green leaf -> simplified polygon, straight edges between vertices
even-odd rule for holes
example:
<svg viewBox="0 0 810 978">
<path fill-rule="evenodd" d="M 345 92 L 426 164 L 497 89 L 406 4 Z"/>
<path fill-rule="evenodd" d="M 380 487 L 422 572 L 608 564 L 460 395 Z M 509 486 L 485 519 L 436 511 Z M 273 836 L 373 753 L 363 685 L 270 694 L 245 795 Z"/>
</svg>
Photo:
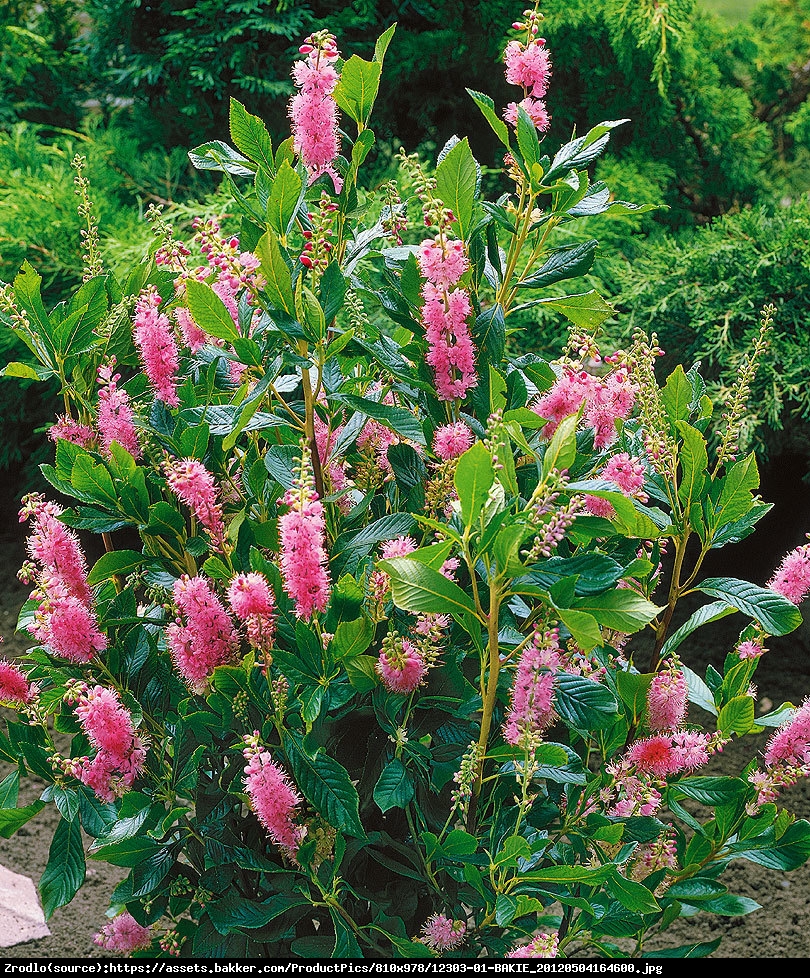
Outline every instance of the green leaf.
<svg viewBox="0 0 810 978">
<path fill-rule="evenodd" d="M 699 608 L 681 627 L 668 638 L 661 650 L 662 657 L 678 648 L 680 644 L 701 626 L 721 619 L 734 613 L 735 609 L 724 601 L 716 601 Z"/>
<path fill-rule="evenodd" d="M 701 958 L 706 957 L 714 953 L 721 944 L 722 938 L 718 938 L 710 942 L 700 942 L 667 949 L 643 952 L 642 958 Z"/>
<path fill-rule="evenodd" d="M 487 351 L 491 364 L 498 364 L 503 360 L 506 338 L 506 327 L 503 309 L 499 302 L 485 309 L 477 316 L 473 325 L 473 338 L 478 348 Z"/>
<path fill-rule="evenodd" d="M 459 228 L 459 236 L 465 241 L 470 231 L 477 180 L 477 167 L 466 137 L 456 143 L 441 161 L 436 170 L 437 193 L 444 204 L 452 211 Z"/>
<path fill-rule="evenodd" d="M 15 809 L 18 799 L 19 781 L 20 779 L 19 770 L 14 770 L 0 782 L 0 811 L 11 809 Z"/>
<path fill-rule="evenodd" d="M 487 500 L 489 491 L 495 479 L 495 473 L 490 454 L 482 442 L 475 442 L 458 460 L 454 478 L 454 484 L 460 501 L 462 518 L 465 526 L 470 527 L 479 516 Z"/>
<path fill-rule="evenodd" d="M 72 470 L 71 481 L 74 488 L 84 497 L 89 497 L 109 506 L 113 509 L 117 508 L 118 498 L 112 478 L 107 468 L 102 464 L 95 464 L 87 453 L 77 456 Z"/>
<path fill-rule="evenodd" d="M 440 572 L 429 567 L 417 560 L 407 557 L 379 561 L 378 566 L 391 577 L 393 601 L 401 610 L 426 613 L 477 614 L 472 600 L 458 585 L 444 577 Z"/>
<path fill-rule="evenodd" d="M 627 671 L 620 671 L 616 673 L 617 690 L 622 701 L 629 709 L 633 724 L 638 724 L 645 714 L 647 706 L 647 694 L 654 674 L 640 674 Z"/>
<path fill-rule="evenodd" d="M 810 857 L 810 822 L 802 819 L 792 823 L 782 835 L 777 838 L 775 827 L 771 826 L 757 837 L 729 845 L 726 849 L 737 858 L 743 858 L 768 868 L 784 871 L 792 871 L 803 865 Z"/>
<path fill-rule="evenodd" d="M 607 145 L 610 130 L 628 121 L 629 120 L 606 121 L 592 128 L 586 135 L 575 139 L 566 144 L 557 152 L 545 177 L 547 184 L 573 170 L 584 167 L 598 157 Z"/>
<path fill-rule="evenodd" d="M 268 221 L 277 234 L 282 237 L 287 234 L 298 207 L 302 186 L 302 179 L 286 159 L 279 168 L 273 183 L 269 197 L 266 210 Z"/>
<path fill-rule="evenodd" d="M 384 768 L 373 791 L 373 797 L 383 814 L 393 808 L 405 808 L 414 796 L 414 785 L 403 764 L 399 759 L 394 758 Z"/>
<path fill-rule="evenodd" d="M 329 650 L 337 660 L 346 657 L 351 658 L 364 653 L 373 640 L 375 632 L 374 627 L 367 618 L 359 618 L 353 621 L 345 621 L 338 624 Z"/>
<path fill-rule="evenodd" d="M 404 408 L 385 404 L 355 395 L 345 394 L 342 399 L 352 407 L 366 415 L 380 422 L 403 437 L 422 445 L 426 444 L 425 436 L 417 419 L 411 412 Z"/>
<path fill-rule="evenodd" d="M 760 909 L 761 905 L 752 899 L 731 894 L 726 894 L 709 900 L 702 900 L 698 905 L 701 911 L 712 913 L 723 916 L 733 917 L 746 915 Z"/>
<path fill-rule="evenodd" d="M 489 96 L 474 90 L 467 88 L 467 92 L 476 104 L 484 116 L 494 132 L 501 142 L 507 149 L 511 150 L 509 138 L 509 131 L 506 124 L 499 116 L 495 109 L 494 101 Z"/>
<path fill-rule="evenodd" d="M 518 283 L 518 288 L 530 288 L 535 289 L 544 288 L 560 281 L 583 275 L 589 271 L 593 264 L 598 244 L 597 240 L 593 239 L 580 244 L 564 246 L 553 251 L 540 268 L 527 278 Z"/>
<path fill-rule="evenodd" d="M 29 364 L 16 361 L 13 361 L 6 364 L 0 372 L 0 376 L 11 377 L 41 381 L 52 375 L 52 371 L 48 371 L 42 376 L 42 369 Z"/>
<path fill-rule="evenodd" d="M 709 877 L 695 877 L 674 882 L 666 891 L 666 896 L 678 900 L 682 899 L 691 903 L 708 899 L 712 899 L 725 894 L 728 890 L 724 885 Z"/>
<path fill-rule="evenodd" d="M 126 839 L 106 845 L 94 844 L 89 851 L 90 858 L 123 867 L 133 867 L 156 855 L 161 847 L 152 839 L 144 835 Z"/>
<path fill-rule="evenodd" d="M 718 716 L 717 725 L 718 731 L 726 735 L 731 733 L 742 736 L 750 732 L 754 726 L 754 700 L 749 696 L 736 696 L 721 708 Z"/>
<path fill-rule="evenodd" d="M 143 565 L 145 557 L 141 553 L 130 550 L 119 550 L 106 553 L 97 561 L 89 573 L 87 579 L 88 584 L 94 585 L 118 575 L 122 576 L 130 573 Z"/>
<path fill-rule="evenodd" d="M 576 326 L 590 330 L 595 330 L 614 314 L 614 309 L 595 290 L 591 290 L 586 293 L 554 298 L 550 298 L 537 300 L 537 304 L 542 304 L 563 315 Z"/>
<path fill-rule="evenodd" d="M 245 157 L 221 140 L 212 140 L 196 147 L 188 152 L 189 160 L 196 169 L 219 171 L 224 171 L 235 176 L 252 177 L 255 171 L 255 166 Z"/>
<path fill-rule="evenodd" d="M 274 233 L 269 229 L 260 239 L 256 246 L 255 251 L 261 262 L 261 273 L 266 281 L 265 289 L 273 306 L 285 312 L 292 318 L 296 318 L 295 302 L 292 286 L 290 269 L 282 254 L 280 245 Z"/>
<path fill-rule="evenodd" d="M 69 822 L 62 818 L 57 827 L 50 849 L 48 862 L 40 880 L 39 887 L 45 919 L 50 919 L 55 910 L 69 903 L 85 880 L 85 862 L 80 823 L 78 819 Z"/>
<path fill-rule="evenodd" d="M 694 703 L 713 715 L 717 716 L 717 711 L 711 690 L 697 674 L 687 667 L 682 666 L 682 671 L 686 679 L 689 693 L 689 701 Z"/>
<path fill-rule="evenodd" d="M 374 61 L 378 62 L 382 65 L 389 45 L 396 29 L 396 23 L 393 23 L 384 33 L 380 35 L 375 43 L 374 57 Z"/>
<path fill-rule="evenodd" d="M 796 629 L 802 622 L 801 613 L 795 605 L 771 589 L 759 587 L 749 582 L 734 578 L 711 578 L 703 581 L 697 588 L 702 592 L 722 600 L 761 624 L 765 631 L 774 636 L 784 635 Z"/>
<path fill-rule="evenodd" d="M 608 879 L 614 875 L 615 867 L 609 864 L 597 867 L 559 865 L 523 874 L 519 877 L 521 881 L 536 883 L 582 883 L 590 885 L 596 885 Z"/>
<path fill-rule="evenodd" d="M 601 594 L 577 599 L 571 607 L 592 614 L 603 627 L 631 634 L 638 631 L 655 617 L 662 608 L 654 605 L 643 597 L 630 589 L 617 589 Z"/>
<path fill-rule="evenodd" d="M 353 54 L 342 68 L 339 80 L 332 94 L 337 105 L 357 123 L 359 129 L 364 129 L 368 120 L 378 91 L 382 65 L 380 61 L 368 62 Z"/>
<path fill-rule="evenodd" d="M 313 757 L 308 753 L 300 736 L 291 733 L 285 743 L 289 762 L 296 785 L 318 812 L 332 825 L 357 838 L 365 839 L 365 832 L 359 818 L 359 800 L 357 791 L 344 767 L 320 748 Z"/>
<path fill-rule="evenodd" d="M 10 839 L 19 828 L 36 815 L 45 807 L 45 803 L 41 801 L 36 801 L 22 808 L 8 808 L 0 810 L 0 838 Z"/>
<path fill-rule="evenodd" d="M 661 392 L 661 399 L 666 412 L 673 426 L 679 421 L 687 421 L 690 414 L 690 407 L 693 396 L 692 386 L 682 366 L 679 364 L 669 376 L 664 387 Z"/>
<path fill-rule="evenodd" d="M 536 128 L 529 115 L 523 107 L 518 105 L 516 132 L 520 154 L 527 169 L 530 173 L 534 165 L 539 163 L 542 155 Z"/>
<path fill-rule="evenodd" d="M 681 467 L 681 477 L 678 489 L 678 496 L 687 514 L 692 501 L 699 501 L 706 479 L 706 474 L 708 467 L 708 457 L 705 439 L 699 431 L 683 421 L 677 421 L 676 426 L 683 439 L 678 455 L 678 459 Z"/>
<path fill-rule="evenodd" d="M 669 792 L 677 797 L 688 797 L 708 806 L 719 806 L 734 802 L 742 795 L 746 793 L 750 786 L 744 781 L 738 778 L 724 777 L 699 776 L 685 778 L 670 786 Z"/>
<path fill-rule="evenodd" d="M 260 118 L 248 112 L 242 103 L 231 97 L 230 102 L 230 134 L 235 146 L 247 157 L 265 168 L 270 175 L 274 172 L 273 149 L 272 140 L 264 123 Z"/>
<path fill-rule="evenodd" d="M 753 504 L 752 491 L 759 486 L 759 475 L 755 457 L 753 452 L 734 464 L 728 473 L 721 481 L 721 492 L 714 505 L 707 500 L 705 504 L 707 524 L 711 532 L 741 518 L 748 512 Z"/>
<path fill-rule="evenodd" d="M 224 935 L 244 929 L 257 929 L 263 927 L 293 907 L 306 905 L 308 901 L 299 896 L 276 895 L 261 903 L 249 900 L 243 896 L 235 893 L 228 893 L 221 899 L 209 901 L 206 906 L 207 912 L 217 932 Z"/>
<path fill-rule="evenodd" d="M 602 637 L 598 622 L 590 615 L 584 612 L 567 609 L 556 609 L 560 619 L 569 630 L 576 643 L 586 652 L 602 644 Z"/>
<path fill-rule="evenodd" d="M 629 910 L 635 913 L 646 914 L 661 912 L 661 908 L 652 892 L 641 883 L 625 878 L 617 873 L 606 881 L 606 888 L 611 895 Z"/>
<path fill-rule="evenodd" d="M 618 709 L 618 705 L 612 692 L 604 685 L 593 680 L 561 672 L 555 678 L 554 706 L 563 720 L 571 724 L 576 729 L 581 731 L 604 729 L 613 724 Z"/>
<path fill-rule="evenodd" d="M 331 958 L 362 958 L 362 951 L 353 932 L 338 911 L 330 906 L 330 914 L 335 932 L 335 942 Z"/>
<path fill-rule="evenodd" d="M 569 469 L 575 460 L 576 454 L 576 431 L 580 416 L 579 412 L 563 419 L 557 427 L 545 453 L 543 460 L 542 473 L 542 478 L 546 480 L 553 471 L 561 472 Z"/>
<path fill-rule="evenodd" d="M 217 338 L 232 341 L 239 338 L 239 334 L 235 324 L 223 301 L 213 290 L 210 286 L 191 277 L 186 282 L 186 291 L 189 310 L 195 322 L 203 331 Z"/>
</svg>

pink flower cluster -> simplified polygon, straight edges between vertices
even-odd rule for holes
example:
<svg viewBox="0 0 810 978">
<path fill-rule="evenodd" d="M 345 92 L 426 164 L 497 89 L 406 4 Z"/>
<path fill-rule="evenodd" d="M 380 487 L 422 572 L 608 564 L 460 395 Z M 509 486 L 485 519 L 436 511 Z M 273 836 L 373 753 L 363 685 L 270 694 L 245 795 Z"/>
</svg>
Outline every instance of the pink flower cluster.
<svg viewBox="0 0 810 978">
<path fill-rule="evenodd" d="M 287 491 L 281 501 L 291 509 L 279 519 L 280 565 L 285 592 L 295 601 L 295 613 L 298 618 L 310 619 L 315 611 L 322 612 L 326 609 L 330 594 L 330 584 L 328 570 L 328 557 L 325 547 L 325 519 L 323 506 L 313 488 L 311 478 L 306 468 L 309 462 L 308 452 L 304 452 L 300 473 L 293 488 Z"/>
<path fill-rule="evenodd" d="M 626 754 L 626 759 L 640 773 L 653 775 L 655 778 L 662 779 L 675 774 L 695 770 L 708 762 L 711 743 L 710 735 L 692 731 L 681 731 L 666 735 L 660 734 L 637 740 L 631 745 Z"/>
<path fill-rule="evenodd" d="M 557 958 L 559 939 L 558 934 L 541 933 L 526 945 L 518 945 L 506 954 L 506 959 L 541 958 Z"/>
<path fill-rule="evenodd" d="M 280 766 L 273 761 L 269 752 L 260 748 L 258 744 L 258 733 L 248 740 L 248 744 L 243 753 L 248 762 L 245 768 L 244 786 L 251 803 L 251 807 L 275 844 L 293 858 L 306 834 L 306 829 L 296 824 L 294 817 L 301 798 Z"/>
<path fill-rule="evenodd" d="M 810 699 L 807 699 L 774 733 L 767 744 L 764 757 L 765 771 L 754 771 L 749 776 L 749 780 L 758 790 L 757 806 L 776 801 L 782 790 L 793 785 L 803 777 L 810 777 Z"/>
<path fill-rule="evenodd" d="M 180 402 L 177 393 L 179 362 L 179 353 L 177 344 L 168 316 L 159 312 L 161 298 L 155 290 L 150 288 L 141 295 L 137 301 L 135 311 L 133 337 L 147 376 L 158 398 L 170 407 L 178 407 Z"/>
<path fill-rule="evenodd" d="M 163 464 L 168 486 L 178 499 L 191 509 L 199 523 L 207 530 L 215 547 L 220 551 L 224 551 L 225 537 L 225 529 L 218 489 L 211 474 L 200 461 L 192 458 L 170 459 Z"/>
<path fill-rule="evenodd" d="M 75 758 L 68 762 L 71 772 L 95 792 L 101 801 L 110 802 L 124 794 L 132 785 L 144 766 L 148 744 L 137 735 L 130 713 L 122 704 L 116 691 L 98 685 L 88 691 L 86 687 L 79 694 L 75 712 L 90 743 L 97 751 L 95 758 Z"/>
<path fill-rule="evenodd" d="M 380 548 L 381 559 L 388 559 L 405 556 L 417 549 L 416 541 L 411 536 L 400 536 L 394 539 L 384 542 Z M 390 588 L 390 578 L 383 570 L 373 570 L 369 577 L 369 594 L 377 601 L 384 601 Z"/>
<path fill-rule="evenodd" d="M 521 654 L 511 692 L 510 708 L 504 724 L 503 735 L 506 741 L 514 746 L 522 745 L 537 737 L 554 721 L 553 694 L 555 673 L 563 666 L 559 648 L 559 633 L 557 629 L 550 629 L 544 632 L 536 632 L 531 643 Z"/>
<path fill-rule="evenodd" d="M 308 170 L 310 183 L 326 172 L 332 179 L 337 194 L 341 191 L 343 181 L 333 165 L 340 148 L 337 105 L 332 95 L 339 78 L 335 65 L 339 55 L 334 36 L 324 30 L 309 36 L 298 51 L 306 56 L 305 60 L 296 62 L 292 70 L 293 80 L 299 91 L 290 101 L 289 114 L 291 119 L 294 149 Z"/>
<path fill-rule="evenodd" d="M 468 450 L 474 442 L 475 438 L 469 427 L 462 420 L 453 423 L 441 426 L 436 429 L 433 439 L 433 452 L 443 461 L 448 461 L 458 457 Z"/>
<path fill-rule="evenodd" d="M 146 949 L 151 943 L 151 929 L 138 924 L 129 912 L 124 911 L 116 916 L 97 933 L 93 939 L 95 944 L 109 951 L 117 951 L 128 954 L 134 951 Z"/>
<path fill-rule="evenodd" d="M 628 418 L 636 400 L 636 387 L 626 368 L 619 367 L 604 377 L 598 377 L 583 370 L 578 372 L 567 369 L 551 388 L 531 407 L 537 414 L 548 422 L 542 433 L 550 439 L 560 422 L 566 417 L 577 412 L 584 403 L 584 420 L 594 432 L 594 447 L 600 450 L 609 447 L 616 439 L 616 420 Z M 614 475 L 622 475 L 616 471 Z"/>
<path fill-rule="evenodd" d="M 810 593 L 810 544 L 806 544 L 795 549 L 787 554 L 767 586 L 789 600 L 794 604 L 799 605 Z"/>
<path fill-rule="evenodd" d="M 60 439 L 86 448 L 92 445 L 96 440 L 97 434 L 90 426 L 81 424 L 68 416 L 58 416 L 56 423 L 49 428 L 48 435 L 51 440 L 56 442 Z"/>
<path fill-rule="evenodd" d="M 421 931 L 421 941 L 431 949 L 438 952 L 455 949 L 463 943 L 467 927 L 463 921 L 449 918 L 443 914 L 435 913 L 424 924 Z"/>
<path fill-rule="evenodd" d="M 133 420 L 133 413 L 129 397 L 126 391 L 117 385 L 121 375 L 113 372 L 115 360 L 113 357 L 110 362 L 98 368 L 99 391 L 98 426 L 101 437 L 102 452 L 109 457 L 111 444 L 114 440 L 136 459 L 140 458 L 141 450 Z"/>
<path fill-rule="evenodd" d="M 33 515 L 34 521 L 27 543 L 28 552 L 34 564 L 24 568 L 25 580 L 34 580 L 36 586 L 30 597 L 41 602 L 30 630 L 37 640 L 57 654 L 74 662 L 88 662 L 107 645 L 106 636 L 100 631 L 92 605 L 92 596 L 87 580 L 87 566 L 77 536 L 58 519 L 62 511 L 56 504 L 47 503 L 38 494 L 25 497 L 20 515 L 21 521 Z"/>
<path fill-rule="evenodd" d="M 688 687 L 683 671 L 674 664 L 669 668 L 661 671 L 652 679 L 647 696 L 647 722 L 650 731 L 669 732 L 678 730 L 686 719 L 688 695 Z"/>
<path fill-rule="evenodd" d="M 0 703 L 15 706 L 24 706 L 30 701 L 37 691 L 29 683 L 22 671 L 4 659 L 0 661 Z"/>
<path fill-rule="evenodd" d="M 523 88 L 524 98 L 518 103 L 509 103 L 503 115 L 509 123 L 516 126 L 518 118 L 518 108 L 524 108 L 539 132 L 545 132 L 550 126 L 550 117 L 544 100 L 551 77 L 551 61 L 545 46 L 545 39 L 538 36 L 538 13 L 529 10 L 524 22 L 517 22 L 512 25 L 514 30 L 525 32 L 526 41 L 514 39 L 508 43 L 504 52 L 505 74 L 507 82 Z"/>
<path fill-rule="evenodd" d="M 423 658 L 416 646 L 409 639 L 396 636 L 388 636 L 380 653 L 376 667 L 384 686 L 391 692 L 406 695 L 418 688 L 424 678 L 427 668 Z"/>
<path fill-rule="evenodd" d="M 472 311 L 468 292 L 462 288 L 452 289 L 469 266 L 463 243 L 441 234 L 434 239 L 422 241 L 418 255 L 420 270 L 426 281 L 422 289 L 423 300 L 422 317 L 429 346 L 427 362 L 433 367 L 438 395 L 441 400 L 463 399 L 469 389 L 477 385 L 475 369 L 475 349 L 467 323 Z"/>
<path fill-rule="evenodd" d="M 273 592 L 266 578 L 258 571 L 237 575 L 230 584 L 228 591 L 228 597 L 231 608 L 238 619 L 245 624 L 248 640 L 253 647 L 266 653 L 273 646 L 276 622 L 275 599 Z"/>
<path fill-rule="evenodd" d="M 238 635 L 226 610 L 206 579 L 200 576 L 192 577 L 184 576 L 174 583 L 173 595 L 181 616 L 179 620 L 169 625 L 166 631 L 167 644 L 179 673 L 194 692 L 202 692 L 216 667 L 230 661 L 238 646 Z"/>
<path fill-rule="evenodd" d="M 627 453 L 620 453 L 611 457 L 598 474 L 598 478 L 615 483 L 619 490 L 628 497 L 634 497 L 645 503 L 648 498 L 643 489 L 645 472 L 644 468 L 639 459 L 633 458 Z M 615 514 L 614 508 L 608 500 L 588 494 L 585 498 L 585 504 L 588 511 L 594 515 L 610 518 Z"/>
</svg>

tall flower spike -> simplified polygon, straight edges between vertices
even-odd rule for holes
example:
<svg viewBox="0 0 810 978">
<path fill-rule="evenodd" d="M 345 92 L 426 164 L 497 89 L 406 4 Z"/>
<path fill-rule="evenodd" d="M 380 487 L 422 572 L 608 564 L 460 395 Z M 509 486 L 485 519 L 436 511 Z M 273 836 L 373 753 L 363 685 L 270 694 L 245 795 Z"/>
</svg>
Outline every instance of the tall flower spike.
<svg viewBox="0 0 810 978">
<path fill-rule="evenodd" d="M 147 376 L 158 398 L 170 407 L 178 407 L 180 402 L 177 393 L 179 358 L 178 346 L 168 316 L 158 312 L 161 298 L 153 288 L 141 295 L 137 301 L 134 320 L 133 338 L 138 350 Z"/>
<path fill-rule="evenodd" d="M 544 132 L 550 127 L 550 117 L 544 99 L 551 77 L 551 63 L 544 38 L 538 36 L 539 21 L 543 16 L 535 9 L 524 12 L 524 20 L 515 22 L 511 27 L 521 35 L 507 44 L 503 59 L 506 66 L 505 76 L 508 83 L 523 88 L 524 98 L 518 103 L 510 102 L 503 113 L 505 119 L 513 126 L 517 125 L 519 108 L 525 110 L 538 131 Z"/>
<path fill-rule="evenodd" d="M 232 657 L 238 645 L 238 636 L 223 605 L 205 578 L 184 576 L 174 584 L 173 590 L 175 602 L 181 614 L 181 620 L 170 625 L 166 631 L 167 644 L 178 670 L 190 687 L 196 692 L 203 691 L 216 666 L 227 663 Z"/>
<path fill-rule="evenodd" d="M 294 817 L 301 798 L 280 766 L 273 761 L 269 752 L 260 748 L 257 735 L 252 736 L 245 738 L 246 744 L 243 754 L 248 763 L 245 768 L 244 787 L 251 801 L 251 807 L 275 844 L 293 858 L 306 834 L 306 829 L 296 824 Z"/>
<path fill-rule="evenodd" d="M 111 358 L 110 362 L 98 368 L 99 391 L 98 426 L 101 437 L 102 451 L 109 458 L 112 441 L 118 442 L 135 460 L 140 457 L 141 451 L 133 419 L 133 412 L 127 392 L 118 386 L 120 375 L 113 372 L 115 358 Z"/>
<path fill-rule="evenodd" d="M 559 638 L 557 628 L 542 632 L 538 631 L 530 644 L 523 652 L 520 658 L 511 693 L 511 702 L 503 730 L 504 740 L 513 745 L 520 745 L 540 735 L 553 721 L 553 688 L 555 673 L 560 667 Z"/>
<path fill-rule="evenodd" d="M 294 82 L 299 91 L 290 101 L 289 108 L 295 150 L 308 170 L 310 183 L 326 172 L 332 178 L 336 194 L 340 192 L 343 181 L 333 165 L 340 148 L 337 105 L 332 95 L 339 77 L 334 65 L 339 56 L 335 37 L 326 31 L 319 31 L 309 36 L 298 50 L 307 57 L 293 66 L 292 73 Z"/>
<path fill-rule="evenodd" d="M 324 612 L 329 601 L 330 585 L 328 571 L 328 558 L 325 548 L 325 520 L 323 506 L 316 493 L 310 468 L 310 451 L 304 444 L 297 478 L 293 487 L 280 500 L 291 509 L 280 518 L 279 525 L 281 571 L 285 592 L 295 601 L 297 618 L 310 619 L 315 611 Z"/>
<path fill-rule="evenodd" d="M 225 541 L 225 527 L 219 497 L 219 493 L 213 477 L 201 462 L 192 458 L 167 460 L 164 464 L 168 485 L 177 498 L 191 509 L 199 523 L 207 530 L 216 548 L 223 552 Z"/>
</svg>

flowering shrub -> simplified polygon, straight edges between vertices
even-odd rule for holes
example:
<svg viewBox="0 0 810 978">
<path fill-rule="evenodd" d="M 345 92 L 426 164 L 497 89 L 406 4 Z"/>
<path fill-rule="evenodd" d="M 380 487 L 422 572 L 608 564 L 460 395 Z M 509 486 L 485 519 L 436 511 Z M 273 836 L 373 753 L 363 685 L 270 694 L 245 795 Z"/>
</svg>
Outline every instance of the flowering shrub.
<svg viewBox="0 0 810 978">
<path fill-rule="evenodd" d="M 34 588 L 19 622 L 38 642 L 18 665 L 0 662 L 0 701 L 19 712 L 0 739 L 0 754 L 18 767 L 0 785 L 0 831 L 8 836 L 52 801 L 61 815 L 40 889 L 47 915 L 71 900 L 84 880 L 86 856 L 131 869 L 114 891 L 99 945 L 132 953 L 193 955 L 476 956 L 630 955 L 682 913 L 746 914 L 757 905 L 728 893 L 720 877 L 732 858 L 789 871 L 810 856 L 810 826 L 777 807 L 781 790 L 809 771 L 808 707 L 788 704 L 755 720 L 751 681 L 768 637 L 796 629 L 810 582 L 809 548 L 790 554 L 766 589 L 732 578 L 698 580 L 706 553 L 750 534 L 764 513 L 754 456 L 735 457 L 746 396 L 764 338 L 746 362 L 712 462 L 704 438 L 713 411 L 698 370 L 679 367 L 658 386 L 655 339 L 638 334 L 630 349 L 601 354 L 594 335 L 612 310 L 595 292 L 543 298 L 543 288 L 588 271 L 597 244 L 558 245 L 553 231 L 586 214 L 632 209 L 586 175 L 618 122 L 604 122 L 547 157 L 541 148 L 550 60 L 530 9 L 506 49 L 507 77 L 522 89 L 501 117 L 486 95 L 470 93 L 503 145 L 513 192 L 494 202 L 480 198 L 479 171 L 467 139 L 450 141 L 431 175 L 416 158 L 402 157 L 411 201 L 388 185 L 381 212 L 357 187 L 357 172 L 375 141 L 368 124 L 391 29 L 377 43 L 373 60 L 340 59 L 335 38 L 323 31 L 308 38 L 294 71 L 293 136 L 275 149 L 261 121 L 232 102 L 231 139 L 196 148 L 192 160 L 227 173 L 243 232 L 225 239 L 211 220 L 183 243 L 154 211 L 156 246 L 122 283 L 97 268 L 89 213 L 85 282 L 68 303 L 46 312 L 30 265 L 1 293 L 5 320 L 37 358 L 29 372 L 61 381 L 65 411 L 54 427 L 55 461 L 43 474 L 73 508 L 29 495 L 20 516 L 32 521 L 26 576 Z M 509 315 L 542 302 L 571 320 L 571 337 L 556 363 L 511 352 Z M 681 661 L 698 626 L 736 612 L 745 619 L 738 646 L 702 680 Z M 699 773 L 729 739 L 776 726 L 765 757 L 734 778 Z M 49 783 L 41 801 L 17 808 L 19 776 L 29 771 Z M 712 598 L 670 635 L 677 601 L 696 590 Z M 100 533 L 106 553 L 88 568 L 78 533 Z M 338 111 L 357 125 L 355 139 L 337 133 Z M 428 230 L 403 243 L 415 210 Z M 710 954 L 717 941 L 668 953 Z M 94 840 L 85 854 L 80 827 Z"/>
</svg>

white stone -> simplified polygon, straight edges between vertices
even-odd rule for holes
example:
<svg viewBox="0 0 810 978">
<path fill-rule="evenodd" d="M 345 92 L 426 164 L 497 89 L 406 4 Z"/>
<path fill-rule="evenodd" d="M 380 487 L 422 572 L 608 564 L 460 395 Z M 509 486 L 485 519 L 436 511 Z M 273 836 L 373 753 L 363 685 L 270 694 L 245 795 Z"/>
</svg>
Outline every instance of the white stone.
<svg viewBox="0 0 810 978">
<path fill-rule="evenodd" d="M 28 877 L 15 873 L 0 865 L 0 947 L 7 947 L 44 937 L 50 936 L 34 882 Z"/>
</svg>

